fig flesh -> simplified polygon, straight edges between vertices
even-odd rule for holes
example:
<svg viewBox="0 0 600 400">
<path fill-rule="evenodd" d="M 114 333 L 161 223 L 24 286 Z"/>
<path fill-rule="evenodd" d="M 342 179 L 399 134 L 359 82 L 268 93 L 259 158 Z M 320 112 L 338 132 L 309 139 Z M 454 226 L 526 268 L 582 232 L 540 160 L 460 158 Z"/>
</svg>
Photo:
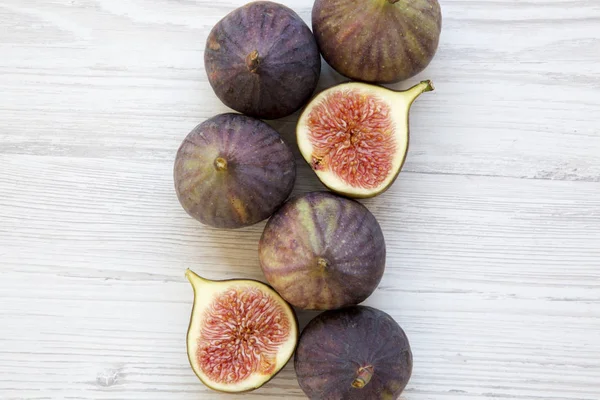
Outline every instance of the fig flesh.
<svg viewBox="0 0 600 400">
<path fill-rule="evenodd" d="M 208 37 L 205 52 L 205 67 L 211 85 L 215 93 L 225 105 L 237 111 L 253 117 L 268 119 L 282 118 L 295 112 L 307 102 L 317 85 L 321 69 L 321 58 L 314 36 L 307 25 L 293 10 L 280 4 L 268 1 L 256 1 L 234 10 L 215 25 Z"/>
<path fill-rule="evenodd" d="M 274 214 L 267 224 L 259 243 L 259 257 L 262 270 L 267 280 L 281 296 L 293 305 L 301 309 L 324 310 L 339 308 L 360 303 L 372 294 L 381 280 L 385 267 L 386 250 L 384 237 L 380 226 L 373 214 L 364 206 L 356 201 L 344 198 L 328 192 L 312 192 L 288 201 Z"/>
<path fill-rule="evenodd" d="M 300 387 L 311 400 L 389 400 L 398 398 L 408 383 L 412 374 L 413 360 L 409 341 L 404 331 L 392 317 L 383 311 L 371 307 L 356 306 L 343 309 L 324 312 L 309 322 L 300 337 L 295 358 L 295 370 Z"/>
<path fill-rule="evenodd" d="M 442 25 L 442 15 L 438 0 L 315 0 L 312 13 L 312 25 L 321 53 L 330 66 L 343 75 L 354 80 L 373 83 L 394 83 L 414 76 L 425 69 L 430 63 L 437 51 Z"/>
<path fill-rule="evenodd" d="M 174 177 L 175 187 L 179 201 L 188 214 L 204 224 L 214 227 L 232 229 L 252 225 L 269 217 L 289 196 L 295 183 L 296 171 L 295 159 L 290 147 L 285 143 L 277 132 L 263 121 L 238 114 L 221 114 L 205 121 L 190 132 L 181 145 L 177 153 L 174 169 Z"/>
<path fill-rule="evenodd" d="M 188 269 L 186 275 L 194 290 L 194 302 L 187 337 L 187 351 L 190 364 L 197 377 L 208 387 L 217 391 L 234 393 L 250 391 L 260 387 L 266 383 L 282 369 L 293 355 L 298 340 L 298 330 L 296 317 L 292 309 L 273 289 L 258 281 L 245 280 L 212 281 L 203 278 Z"/>
<path fill-rule="evenodd" d="M 409 112 L 413 103 L 420 94 L 434 90 L 431 81 L 424 81 L 405 91 L 395 91 L 384 87 L 356 82 L 344 83 L 325 90 L 315 97 L 306 107 L 299 119 L 296 132 L 298 145 L 302 155 L 324 185 L 334 192 L 350 197 L 359 198 L 373 197 L 387 190 L 395 181 L 405 162 L 409 144 Z"/>
</svg>

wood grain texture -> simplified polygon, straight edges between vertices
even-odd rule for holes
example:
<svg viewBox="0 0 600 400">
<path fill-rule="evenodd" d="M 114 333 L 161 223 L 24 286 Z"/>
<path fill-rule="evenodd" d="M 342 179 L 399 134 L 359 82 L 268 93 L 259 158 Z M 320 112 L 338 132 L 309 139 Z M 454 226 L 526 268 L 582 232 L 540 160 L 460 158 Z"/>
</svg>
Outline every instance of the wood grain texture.
<svg viewBox="0 0 600 400">
<path fill-rule="evenodd" d="M 2 0 L 0 8 L 0 399 L 145 399 L 227 399 L 203 387 L 190 371 L 185 352 L 185 336 L 193 293 L 182 275 L 187 266 L 211 278 L 247 277 L 262 280 L 256 247 L 264 224 L 233 232 L 204 228 L 187 216 L 177 202 L 172 183 L 172 162 L 180 142 L 195 125 L 225 109 L 208 85 L 202 62 L 205 37 L 215 22 L 244 1 L 174 0 Z M 384 195 L 364 202 L 381 222 L 388 246 L 388 268 L 378 291 L 365 303 L 388 311 L 406 329 L 415 355 L 415 371 L 403 400 L 515 399 L 530 400 L 596 400 L 600 398 L 600 58 L 600 8 L 595 0 L 442 0 L 444 28 L 438 56 L 422 75 L 395 87 L 406 87 L 421 78 L 432 78 L 438 90 L 419 99 L 411 112 L 412 136 L 408 162 L 397 183 Z M 290 363 L 276 379 L 243 399 L 303 399 Z M 300 169 L 296 194 L 322 188 L 295 149 Z M 310 22 L 311 0 L 280 0 Z M 296 115 L 271 123 L 292 143 Z M 344 80 L 325 66 L 319 89 Z M 299 313 L 304 325 L 315 313 Z"/>
</svg>

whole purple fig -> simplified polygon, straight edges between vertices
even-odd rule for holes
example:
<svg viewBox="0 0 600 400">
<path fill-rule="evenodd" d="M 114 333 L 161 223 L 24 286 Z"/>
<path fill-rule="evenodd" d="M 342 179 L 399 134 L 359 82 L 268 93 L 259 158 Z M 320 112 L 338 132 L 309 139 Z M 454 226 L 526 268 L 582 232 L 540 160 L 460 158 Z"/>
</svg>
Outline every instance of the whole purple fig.
<svg viewBox="0 0 600 400">
<path fill-rule="evenodd" d="M 299 384 L 310 400 L 390 400 L 398 398 L 408 383 L 412 374 L 413 358 L 409 341 L 404 331 L 390 315 L 375 308 L 363 306 L 355 306 L 342 309 L 324 312 L 310 321 L 300 336 L 295 358 L 295 370 Z"/>
<path fill-rule="evenodd" d="M 259 244 L 259 259 L 264 274 L 268 282 L 290 303 L 298 308 L 322 310 L 333 309 L 360 303 L 371 295 L 381 280 L 385 267 L 386 251 L 384 238 L 381 228 L 373 214 L 363 205 L 358 202 L 327 192 L 313 192 L 293 199 L 282 206 L 267 223 Z"/>
<path fill-rule="evenodd" d="M 438 47 L 442 25 L 441 8 L 437 0 L 315 0 L 312 13 L 312 25 L 321 53 L 330 66 L 343 75 L 355 80 L 374 83 L 392 83 L 410 78 L 425 69 L 434 57 Z"/>
<path fill-rule="evenodd" d="M 256 118 L 273 119 L 288 116 L 302 107 L 310 98 L 318 83 L 321 67 L 321 59 L 315 38 L 307 25 L 294 11 L 280 4 L 268 1 L 256 1 L 248 4 L 233 11 L 216 24 L 208 36 L 205 52 L 205 66 L 211 86 L 224 104 L 237 111 Z"/>
<path fill-rule="evenodd" d="M 221 114 L 205 121 L 190 132 L 181 145 L 176 156 L 174 171 L 175 188 L 181 205 L 190 215 L 204 224 L 219 228 L 239 228 L 252 225 L 269 217 L 289 196 L 295 183 L 296 165 L 292 151 L 276 131 L 263 121 L 237 114 Z"/>
</svg>

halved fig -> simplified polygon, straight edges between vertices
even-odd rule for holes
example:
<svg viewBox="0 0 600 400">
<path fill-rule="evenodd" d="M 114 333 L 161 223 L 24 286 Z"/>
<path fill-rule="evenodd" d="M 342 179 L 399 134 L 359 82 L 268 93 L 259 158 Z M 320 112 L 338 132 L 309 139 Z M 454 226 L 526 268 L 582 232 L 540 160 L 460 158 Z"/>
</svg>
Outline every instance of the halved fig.
<svg viewBox="0 0 600 400">
<path fill-rule="evenodd" d="M 295 358 L 295 369 L 300 386 L 310 400 L 390 400 L 398 398 L 408 383 L 412 374 L 413 360 L 410 344 L 405 332 L 389 314 L 375 308 L 363 306 L 355 306 L 339 310 L 325 312 L 314 318 L 306 327 L 300 337 Z"/>
<path fill-rule="evenodd" d="M 384 87 L 356 82 L 344 83 L 325 90 L 318 95 L 307 105 L 297 124 L 297 140 L 300 151 L 323 184 L 336 193 L 355 198 L 366 198 L 373 197 L 387 190 L 395 181 L 405 162 L 409 144 L 409 112 L 413 103 L 422 93 L 435 90 L 431 81 L 424 81 L 405 91 L 395 91 Z"/>
<path fill-rule="evenodd" d="M 185 274 L 194 289 L 194 302 L 187 337 L 187 352 L 192 369 L 201 381 L 208 387 L 217 391 L 234 393 L 250 391 L 259 388 L 276 375 L 286 364 L 292 356 L 296 346 L 298 337 L 297 319 L 291 307 L 270 287 L 260 282 L 251 280 L 237 280 L 215 281 L 204 279 L 188 269 Z"/>
</svg>

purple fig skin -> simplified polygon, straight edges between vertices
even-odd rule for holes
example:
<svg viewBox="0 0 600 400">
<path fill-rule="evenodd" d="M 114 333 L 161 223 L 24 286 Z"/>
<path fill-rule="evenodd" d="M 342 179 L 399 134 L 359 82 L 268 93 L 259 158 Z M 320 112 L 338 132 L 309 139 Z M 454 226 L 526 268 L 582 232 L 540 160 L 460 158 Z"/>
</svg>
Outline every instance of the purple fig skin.
<svg viewBox="0 0 600 400">
<path fill-rule="evenodd" d="M 392 317 L 383 311 L 371 307 L 356 306 L 343 309 L 324 312 L 309 322 L 300 337 L 294 361 L 295 370 L 300 387 L 311 400 L 381 400 L 398 399 L 412 376 L 413 358 L 409 341 L 404 331 Z"/>
<path fill-rule="evenodd" d="M 225 105 L 237 111 L 250 116 L 266 119 L 276 119 L 290 115 L 301 108 L 313 94 L 319 79 L 321 68 L 321 59 L 315 38 L 306 23 L 292 10 L 280 4 L 267 1 L 256 1 L 248 4 L 233 11 L 216 24 L 208 36 L 205 52 L 205 67 L 211 85 L 215 93 Z"/>
<path fill-rule="evenodd" d="M 296 174 L 296 163 L 291 149 L 274 129 L 264 122 L 257 119 L 237 114 L 228 113 L 213 117 L 200 124 L 188 134 L 178 150 L 174 167 L 174 178 L 176 193 L 181 204 L 187 213 L 202 223 L 217 228 L 233 229 L 253 225 L 269 217 L 289 196 L 294 186 Z"/>
<path fill-rule="evenodd" d="M 331 67 L 341 74 L 354 80 L 373 83 L 395 83 L 415 76 L 429 65 L 437 51 L 442 27 L 442 14 L 438 0 L 315 0 L 312 12 L 312 27 L 323 57 Z"/>
<path fill-rule="evenodd" d="M 262 270 L 268 282 L 291 304 L 301 309 L 328 310 L 358 304 L 370 296 L 379 284 L 385 269 L 386 249 L 384 237 L 380 226 L 373 214 L 363 205 L 358 202 L 327 192 L 313 192 L 293 199 L 282 206 L 267 223 L 259 244 L 259 257 Z"/>
</svg>

